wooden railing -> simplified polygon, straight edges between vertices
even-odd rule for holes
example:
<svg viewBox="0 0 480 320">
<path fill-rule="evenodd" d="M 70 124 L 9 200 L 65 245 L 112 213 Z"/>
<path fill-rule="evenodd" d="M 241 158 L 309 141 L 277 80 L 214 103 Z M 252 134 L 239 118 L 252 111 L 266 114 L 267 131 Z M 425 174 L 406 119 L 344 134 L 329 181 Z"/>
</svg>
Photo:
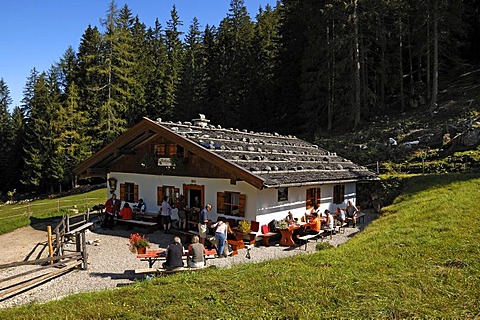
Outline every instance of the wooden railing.
<svg viewBox="0 0 480 320">
<path fill-rule="evenodd" d="M 26 290 L 38 285 L 78 267 L 86 271 L 88 265 L 87 263 L 86 230 L 94 224 L 89 221 L 90 217 L 90 211 L 84 213 L 72 216 L 64 215 L 59 222 L 52 233 L 50 226 L 47 228 L 48 234 L 49 257 L 10 263 L 0 265 L 0 269 L 23 267 L 29 265 L 33 267 L 30 270 L 21 272 L 5 278 L 0 279 L 0 301 L 4 300 Z M 69 250 L 64 247 L 69 239 L 75 239 L 75 250 Z"/>
</svg>

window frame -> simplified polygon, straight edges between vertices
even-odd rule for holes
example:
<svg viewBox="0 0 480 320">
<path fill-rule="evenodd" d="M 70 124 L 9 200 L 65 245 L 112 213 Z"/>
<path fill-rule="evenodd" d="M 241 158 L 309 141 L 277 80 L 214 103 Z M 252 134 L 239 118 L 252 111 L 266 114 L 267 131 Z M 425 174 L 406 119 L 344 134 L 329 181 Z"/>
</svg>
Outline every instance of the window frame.
<svg viewBox="0 0 480 320">
<path fill-rule="evenodd" d="M 311 209 L 315 205 L 320 206 L 321 202 L 321 188 L 319 187 L 315 187 L 317 188 L 310 188 L 306 189 L 306 209 Z"/>
<path fill-rule="evenodd" d="M 339 204 L 344 203 L 345 199 L 345 185 L 343 184 L 338 184 L 333 186 L 333 203 L 335 204 Z"/>
</svg>

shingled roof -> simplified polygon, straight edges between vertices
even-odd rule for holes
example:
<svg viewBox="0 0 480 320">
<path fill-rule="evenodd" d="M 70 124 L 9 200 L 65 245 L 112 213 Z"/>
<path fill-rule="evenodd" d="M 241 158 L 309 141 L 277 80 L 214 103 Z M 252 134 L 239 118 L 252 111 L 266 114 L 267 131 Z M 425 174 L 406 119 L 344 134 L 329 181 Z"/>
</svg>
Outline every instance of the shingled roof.
<svg viewBox="0 0 480 320">
<path fill-rule="evenodd" d="M 164 122 L 159 118 L 155 123 L 168 129 L 182 137 L 202 147 L 212 153 L 248 171 L 252 174 L 264 180 L 264 187 L 310 185 L 322 183 L 335 183 L 359 181 L 374 180 L 378 179 L 377 175 L 366 168 L 315 145 L 290 135 L 286 136 L 275 133 L 254 132 L 212 125 L 202 115 L 199 119 L 195 119 L 190 122 Z"/>
</svg>

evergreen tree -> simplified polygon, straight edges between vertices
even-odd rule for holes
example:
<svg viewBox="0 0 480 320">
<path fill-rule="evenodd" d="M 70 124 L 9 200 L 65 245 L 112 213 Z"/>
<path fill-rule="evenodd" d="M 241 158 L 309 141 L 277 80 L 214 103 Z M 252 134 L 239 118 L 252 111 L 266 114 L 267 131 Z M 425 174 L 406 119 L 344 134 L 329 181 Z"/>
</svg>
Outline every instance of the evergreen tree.
<svg viewBox="0 0 480 320">
<path fill-rule="evenodd" d="M 165 95 L 164 84 L 166 76 L 167 56 L 165 42 L 161 25 L 156 18 L 154 29 L 151 28 L 147 30 L 146 56 L 145 59 L 146 66 L 149 71 L 147 74 L 147 82 L 145 87 L 146 105 L 146 116 L 151 118 L 156 119 L 162 116 L 166 109 L 163 98 Z"/>
<path fill-rule="evenodd" d="M 217 64 L 215 77 L 219 88 L 219 94 L 216 103 L 215 113 L 212 114 L 212 120 L 217 123 L 220 123 L 227 127 L 239 125 L 237 123 L 244 123 L 245 116 L 248 111 L 247 105 L 248 97 L 250 94 L 250 85 L 253 71 L 252 64 L 252 54 L 251 47 L 253 36 L 253 24 L 244 4 L 244 0 L 231 0 L 229 12 L 220 24 L 218 31 L 218 49 Z"/>
<path fill-rule="evenodd" d="M 172 119 L 176 109 L 178 85 L 179 85 L 183 51 L 183 45 L 180 38 L 183 33 L 179 29 L 183 24 L 178 15 L 175 5 L 174 5 L 171 11 L 171 17 L 167 22 L 167 26 L 165 32 L 165 38 L 167 57 L 167 67 L 165 75 L 164 88 L 164 98 L 165 108 L 163 114 L 163 118 Z"/>
<path fill-rule="evenodd" d="M 0 154 L 0 194 L 8 190 L 12 177 L 11 158 L 10 158 L 12 150 L 15 146 L 12 144 L 13 140 L 12 124 L 8 108 L 12 102 L 9 89 L 4 80 L 0 77 L 0 150 L 3 150 Z"/>
<path fill-rule="evenodd" d="M 200 113 L 203 113 L 202 108 L 205 103 L 206 94 L 205 69 L 206 58 L 204 48 L 202 44 L 202 34 L 199 28 L 199 24 L 198 19 L 194 18 L 185 37 L 185 49 L 180 77 L 180 82 L 177 97 L 178 105 L 176 115 L 176 119 L 192 119 Z"/>
</svg>

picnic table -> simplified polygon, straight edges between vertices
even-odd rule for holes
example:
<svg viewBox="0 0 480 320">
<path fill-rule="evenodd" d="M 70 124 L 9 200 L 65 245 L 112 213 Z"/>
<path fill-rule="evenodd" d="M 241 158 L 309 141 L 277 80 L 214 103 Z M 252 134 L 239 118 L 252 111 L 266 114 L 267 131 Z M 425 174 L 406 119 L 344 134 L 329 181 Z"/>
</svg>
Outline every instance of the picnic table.
<svg viewBox="0 0 480 320">
<path fill-rule="evenodd" d="M 158 249 L 149 250 L 144 254 L 137 254 L 137 258 L 141 260 L 142 261 L 147 261 L 149 265 L 149 268 L 152 268 L 155 262 L 161 259 L 166 259 L 166 255 L 167 249 L 165 248 L 160 248 Z M 214 257 L 216 253 L 216 249 L 205 249 L 204 254 L 206 259 Z M 183 254 L 183 259 L 187 260 L 186 259 L 188 255 L 188 250 L 184 249 Z"/>
<path fill-rule="evenodd" d="M 153 264 L 159 259 L 161 258 L 165 258 L 167 249 L 163 248 L 159 248 L 161 249 L 148 250 L 143 254 L 137 254 L 137 258 L 141 259 L 141 261 L 148 261 L 149 267 L 150 268 L 152 268 Z"/>
<path fill-rule="evenodd" d="M 292 237 L 295 230 L 302 228 L 305 229 L 307 224 L 303 222 L 301 222 L 294 224 L 290 225 L 287 229 L 280 229 L 280 232 L 282 237 L 280 241 L 280 245 L 285 246 L 296 246 L 296 245 Z"/>
</svg>

